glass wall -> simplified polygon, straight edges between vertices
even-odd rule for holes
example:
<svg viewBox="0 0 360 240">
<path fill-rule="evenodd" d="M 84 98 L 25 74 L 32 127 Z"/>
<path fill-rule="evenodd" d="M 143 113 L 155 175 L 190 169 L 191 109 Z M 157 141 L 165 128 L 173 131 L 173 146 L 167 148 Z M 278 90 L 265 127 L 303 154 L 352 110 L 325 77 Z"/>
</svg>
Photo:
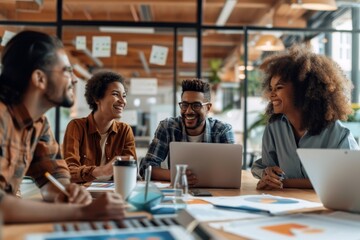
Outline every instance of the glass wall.
<svg viewBox="0 0 360 240">
<path fill-rule="evenodd" d="M 344 70 L 346 74 L 354 83 L 353 99 L 355 114 L 349 117 L 351 121 L 360 121 L 359 104 L 359 6 L 355 4 L 339 4 L 337 11 L 330 12 L 312 11 L 292 7 L 287 2 L 263 1 L 185 0 L 181 1 L 165 0 L 105 0 L 101 1 L 89 0 L 66 0 L 26 1 L 17 0 L 0 2 L 0 33 L 3 40 L 9 37 L 8 32 L 18 32 L 24 29 L 32 29 L 58 35 L 62 40 L 79 79 L 76 89 L 76 104 L 70 109 L 53 109 L 47 113 L 53 126 L 57 138 L 61 144 L 66 126 L 70 119 L 86 116 L 90 111 L 84 99 L 84 90 L 87 79 L 99 70 L 110 70 L 117 71 L 125 77 L 129 92 L 126 112 L 122 120 L 132 125 L 139 148 L 146 149 L 158 123 L 162 119 L 180 114 L 177 103 L 180 101 L 181 81 L 187 78 L 200 77 L 207 80 L 212 86 L 212 96 L 213 108 L 210 116 L 232 124 L 236 135 L 236 142 L 244 145 L 244 153 L 246 165 L 260 155 L 263 124 L 256 128 L 256 123 L 262 116 L 266 102 L 262 99 L 260 86 L 262 77 L 258 67 L 265 57 L 276 52 L 255 46 L 266 36 L 274 39 L 286 48 L 296 43 L 305 41 L 311 43 L 315 51 L 333 58 Z M 356 125 L 350 129 L 355 136 L 360 136 L 360 129 Z M 29 2 L 36 5 L 23 5 Z"/>
<path fill-rule="evenodd" d="M 357 66 L 354 70 L 352 62 L 359 60 L 354 59 L 351 53 L 353 33 L 347 30 L 341 30 L 333 31 L 329 30 L 317 31 L 314 30 L 310 31 L 293 29 L 291 30 L 271 30 L 266 29 L 262 30 L 249 30 L 247 46 L 248 46 L 248 52 L 247 63 L 249 68 L 247 72 L 247 112 L 246 116 L 247 126 L 247 158 L 249 165 L 261 155 L 261 151 L 262 137 L 266 122 L 264 112 L 265 108 L 268 103 L 262 95 L 261 92 L 262 73 L 258 68 L 265 58 L 280 51 L 290 47 L 296 44 L 303 44 L 307 43 L 312 48 L 314 52 L 328 56 L 336 62 L 342 69 L 348 79 L 352 79 L 352 75 L 353 71 L 359 71 Z M 356 123 L 354 127 L 350 122 L 344 122 L 345 125 L 350 128 L 354 136 L 358 139 L 360 132 L 360 123 Z M 270 39 L 266 47 L 261 45 L 263 38 L 276 39 L 282 44 L 282 48 L 276 49 L 279 46 L 270 45 Z M 353 92 L 359 94 L 359 86 L 354 84 Z M 358 107 L 358 100 L 352 99 L 353 105 Z M 350 116 L 349 121 L 353 121 L 354 116 Z"/>
<path fill-rule="evenodd" d="M 9 22 L 15 21 L 32 22 L 40 22 L 38 23 L 52 22 L 56 21 L 56 8 L 57 0 L 32 0 L 34 1 L 26 0 L 15 0 L 13 1 L 0 1 L 0 21 Z M 41 14 L 41 17 L 38 15 Z"/>
</svg>

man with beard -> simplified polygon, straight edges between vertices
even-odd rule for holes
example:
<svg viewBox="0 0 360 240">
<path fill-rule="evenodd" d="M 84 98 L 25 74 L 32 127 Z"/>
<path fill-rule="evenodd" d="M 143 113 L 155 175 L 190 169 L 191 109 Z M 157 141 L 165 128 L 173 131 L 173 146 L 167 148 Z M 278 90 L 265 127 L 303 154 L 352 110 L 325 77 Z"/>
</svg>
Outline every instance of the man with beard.
<svg viewBox="0 0 360 240">
<path fill-rule="evenodd" d="M 164 162 L 168 155 L 170 142 L 196 142 L 219 143 L 235 143 L 234 134 L 231 125 L 227 124 L 215 119 L 206 117 L 211 108 L 210 85 L 199 79 L 192 79 L 182 81 L 182 90 L 181 101 L 179 104 L 181 116 L 168 118 L 160 122 L 153 139 L 150 145 L 147 153 L 141 164 L 140 173 L 142 174 L 149 165 L 153 166 L 152 173 L 152 179 L 162 181 L 170 181 L 170 171 L 167 165 L 167 169 L 161 168 L 161 163 Z M 188 185 L 193 185 L 197 183 L 196 176 L 189 170 L 187 170 Z"/>
<path fill-rule="evenodd" d="M 5 223 L 28 222 L 42 222 L 76 220 L 96 220 L 121 219 L 124 214 L 124 206 L 121 197 L 117 194 L 105 194 L 92 202 L 91 195 L 81 186 L 70 183 L 70 175 L 65 161 L 61 159 L 60 147 L 54 138 L 48 121 L 44 114 L 49 109 L 56 106 L 71 107 L 74 102 L 74 86 L 77 80 L 61 42 L 56 38 L 43 33 L 31 31 L 23 31 L 12 38 L 5 47 L 1 55 L 2 68 L 0 78 L 0 209 Z M 44 202 L 23 200 L 15 196 L 19 190 L 20 184 L 25 174 L 33 178 L 40 190 L 44 200 L 50 202 L 57 202 L 52 204 Z M 60 191 L 43 175 L 47 172 L 51 173 L 58 181 L 64 185 L 66 194 Z"/>
</svg>

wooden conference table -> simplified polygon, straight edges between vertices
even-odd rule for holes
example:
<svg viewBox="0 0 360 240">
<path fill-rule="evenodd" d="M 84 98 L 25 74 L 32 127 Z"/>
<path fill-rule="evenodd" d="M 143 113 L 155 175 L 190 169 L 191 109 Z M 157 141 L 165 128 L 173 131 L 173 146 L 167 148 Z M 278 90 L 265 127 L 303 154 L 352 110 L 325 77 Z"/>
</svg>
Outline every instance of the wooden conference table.
<svg viewBox="0 0 360 240">
<path fill-rule="evenodd" d="M 257 179 L 253 178 L 250 172 L 243 170 L 242 173 L 242 183 L 240 189 L 211 189 L 210 192 L 215 196 L 235 196 L 253 194 L 259 194 L 266 193 L 279 196 L 285 197 L 289 197 L 298 198 L 311 201 L 320 202 L 316 194 L 313 190 L 307 189 L 287 189 L 272 191 L 260 191 L 256 190 Z M 25 239 L 25 235 L 31 233 L 53 232 L 53 223 L 43 223 L 41 224 L 23 224 L 3 225 L 3 240 L 21 240 Z M 214 232 L 223 239 L 242 239 L 241 237 L 237 236 L 221 231 L 215 230 L 209 227 L 208 228 L 209 231 Z"/>
</svg>

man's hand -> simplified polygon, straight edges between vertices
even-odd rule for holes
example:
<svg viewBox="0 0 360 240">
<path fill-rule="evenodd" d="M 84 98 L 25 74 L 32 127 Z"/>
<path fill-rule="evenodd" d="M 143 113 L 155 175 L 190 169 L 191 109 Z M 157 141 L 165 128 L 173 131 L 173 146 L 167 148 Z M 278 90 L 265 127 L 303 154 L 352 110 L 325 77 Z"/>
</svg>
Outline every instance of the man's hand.
<svg viewBox="0 0 360 240">
<path fill-rule="evenodd" d="M 194 186 L 197 182 L 198 184 L 198 180 L 195 174 L 189 169 L 187 169 L 186 172 L 188 184 L 190 186 Z"/>
<path fill-rule="evenodd" d="M 282 178 L 281 175 L 284 175 L 284 173 L 282 169 L 277 166 L 273 166 L 275 167 L 267 167 L 263 172 L 262 178 L 259 181 L 257 185 L 257 189 L 259 190 L 264 189 L 262 190 L 281 189 L 283 188 Z"/>
<path fill-rule="evenodd" d="M 55 198 L 55 202 L 66 202 L 71 203 L 88 205 L 89 204 L 92 202 L 92 198 L 89 192 L 82 186 L 73 183 L 66 185 L 65 190 L 69 193 L 69 197 L 62 193 L 59 193 L 57 197 Z"/>
</svg>

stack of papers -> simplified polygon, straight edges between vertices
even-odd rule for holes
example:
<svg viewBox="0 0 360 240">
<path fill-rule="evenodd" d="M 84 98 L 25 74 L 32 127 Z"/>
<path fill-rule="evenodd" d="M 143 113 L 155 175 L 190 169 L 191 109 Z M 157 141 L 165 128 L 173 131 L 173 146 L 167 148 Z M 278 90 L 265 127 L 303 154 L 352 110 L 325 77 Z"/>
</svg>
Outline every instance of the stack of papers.
<svg viewBox="0 0 360 240">
<path fill-rule="evenodd" d="M 244 221 L 236 221 L 220 223 L 210 223 L 211 227 L 218 229 L 240 236 L 252 239 L 263 240 L 285 240 L 289 239 L 298 240 L 305 240 L 303 239 L 313 240 L 323 239 L 332 240 L 344 239 L 351 240 L 358 240 L 360 235 L 360 226 L 359 217 L 357 217 L 357 221 L 353 220 L 347 220 L 351 218 L 344 217 L 340 219 L 338 215 L 332 216 L 333 215 L 296 214 L 294 215 L 269 217 Z"/>
<path fill-rule="evenodd" d="M 294 211 L 309 208 L 319 208 L 323 206 L 321 203 L 312 202 L 304 200 L 293 198 L 288 198 L 276 196 L 265 194 L 261 195 L 247 195 L 232 197 L 222 197 L 200 198 L 213 204 L 215 207 L 246 211 L 256 213 L 266 213 L 274 215 L 283 214 L 287 214 Z"/>
<path fill-rule="evenodd" d="M 194 217 L 197 221 L 201 222 L 216 221 L 232 220 L 247 219 L 259 218 L 264 217 L 263 215 L 247 212 L 235 211 L 233 210 L 217 208 L 210 204 L 189 204 L 186 209 L 187 212 Z"/>
</svg>

